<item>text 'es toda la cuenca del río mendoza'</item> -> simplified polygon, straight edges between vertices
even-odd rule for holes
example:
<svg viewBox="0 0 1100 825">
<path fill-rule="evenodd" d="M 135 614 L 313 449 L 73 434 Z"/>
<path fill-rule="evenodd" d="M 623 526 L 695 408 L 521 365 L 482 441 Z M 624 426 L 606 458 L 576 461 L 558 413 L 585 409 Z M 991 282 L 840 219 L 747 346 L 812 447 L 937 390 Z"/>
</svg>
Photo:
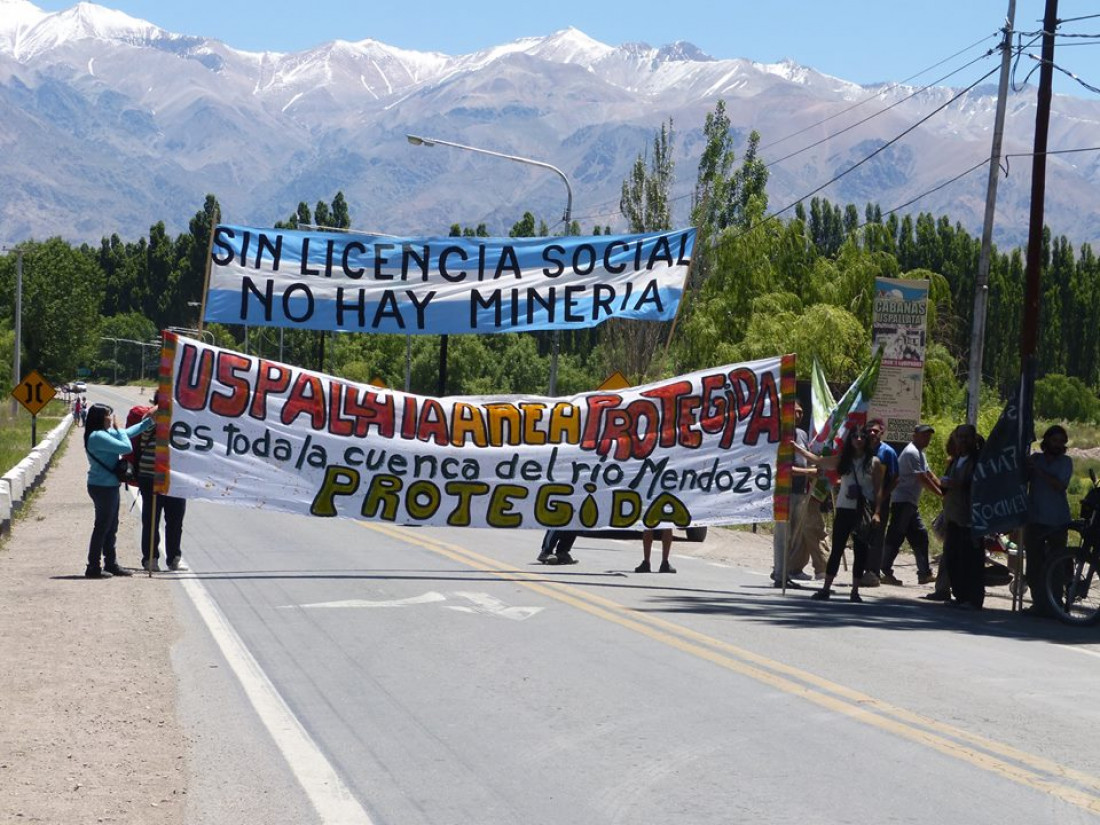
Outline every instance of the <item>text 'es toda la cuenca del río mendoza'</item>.
<svg viewBox="0 0 1100 825">
<path fill-rule="evenodd" d="M 324 517 L 334 516 L 406 524 L 519 528 L 641 528 L 770 521 L 780 435 L 780 379 L 794 368 L 788 357 L 713 368 L 621 391 L 585 393 L 563 398 L 508 396 L 430 398 L 364 385 L 175 336 L 167 336 L 160 385 L 172 404 L 158 418 L 158 483 L 162 491 L 189 498 Z"/>
<path fill-rule="evenodd" d="M 675 317 L 690 263 L 695 229 L 638 235 L 534 238 L 400 238 L 336 232 L 313 232 L 220 225 L 215 228 L 209 265 L 204 321 L 321 330 L 415 334 L 495 333 L 592 327 L 611 318 L 667 321 Z"/>
</svg>

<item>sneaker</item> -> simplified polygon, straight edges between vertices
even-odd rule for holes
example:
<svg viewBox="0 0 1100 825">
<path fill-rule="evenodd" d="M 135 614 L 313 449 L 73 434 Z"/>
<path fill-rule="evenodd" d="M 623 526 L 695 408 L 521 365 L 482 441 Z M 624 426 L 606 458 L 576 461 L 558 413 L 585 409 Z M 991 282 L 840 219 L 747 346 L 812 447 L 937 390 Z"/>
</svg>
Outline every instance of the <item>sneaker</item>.
<svg viewBox="0 0 1100 825">
<path fill-rule="evenodd" d="M 188 565 L 180 558 L 176 557 L 168 561 L 168 569 L 171 571 L 188 571 L 189 569 Z"/>
<path fill-rule="evenodd" d="M 151 563 L 147 561 L 142 561 L 142 569 L 148 572 L 160 572 L 159 560 L 154 559 Z"/>
<path fill-rule="evenodd" d="M 891 573 L 884 572 L 881 577 L 881 583 L 893 586 L 903 586 L 903 582 Z"/>
<path fill-rule="evenodd" d="M 793 573 L 789 574 L 789 578 L 793 580 L 802 581 L 808 581 L 812 580 L 812 576 L 802 571 L 798 571 Z"/>
<path fill-rule="evenodd" d="M 879 575 L 872 571 L 867 571 L 860 580 L 859 586 L 866 587 L 876 587 L 880 586 L 880 580 Z"/>
<path fill-rule="evenodd" d="M 675 574 L 677 571 L 667 561 L 663 561 L 659 568 L 659 573 L 664 573 Z"/>
<path fill-rule="evenodd" d="M 849 597 L 849 601 L 855 603 L 860 603 L 864 602 L 857 590 L 852 590 Z"/>
<path fill-rule="evenodd" d="M 84 576 L 91 579 L 98 579 L 111 578 L 112 574 L 97 567 L 92 567 L 88 566 L 85 571 Z"/>
<path fill-rule="evenodd" d="M 568 552 L 557 554 L 555 563 L 558 565 L 569 565 L 576 564 L 577 560 L 572 557 Z"/>
<path fill-rule="evenodd" d="M 788 580 L 785 586 L 788 589 L 803 589 L 802 585 L 792 580 Z M 773 583 L 772 587 L 776 589 L 782 589 L 785 585 L 781 582 L 777 581 Z"/>
<path fill-rule="evenodd" d="M 926 573 L 918 573 L 918 583 L 922 585 L 936 582 L 935 581 L 935 574 L 930 572 Z"/>
<path fill-rule="evenodd" d="M 949 593 L 933 591 L 932 593 L 925 594 L 922 598 L 926 600 L 944 602 L 950 601 L 951 598 Z"/>
<path fill-rule="evenodd" d="M 635 568 L 634 573 L 651 573 L 651 567 L 649 561 L 643 561 Z"/>
<path fill-rule="evenodd" d="M 131 577 L 133 572 L 116 564 L 114 565 L 106 566 L 104 569 L 105 572 L 117 577 Z"/>
<path fill-rule="evenodd" d="M 551 563 L 551 561 L 554 557 L 551 551 L 545 550 L 538 555 L 537 560 L 539 563 L 546 564 Z"/>
<path fill-rule="evenodd" d="M 816 600 L 829 600 L 831 596 L 831 590 L 826 588 L 822 588 L 811 595 L 811 599 Z"/>
</svg>

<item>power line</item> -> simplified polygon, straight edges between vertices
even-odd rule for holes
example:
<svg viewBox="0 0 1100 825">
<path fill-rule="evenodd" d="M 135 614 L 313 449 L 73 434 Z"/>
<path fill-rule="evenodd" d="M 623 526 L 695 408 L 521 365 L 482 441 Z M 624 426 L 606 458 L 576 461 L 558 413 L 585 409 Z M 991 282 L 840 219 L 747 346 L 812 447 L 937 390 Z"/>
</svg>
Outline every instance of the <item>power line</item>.
<svg viewBox="0 0 1100 825">
<path fill-rule="evenodd" d="M 954 183 L 988 164 L 990 159 L 985 158 L 962 172 L 907 201 L 882 213 L 884 215 L 894 214 L 920 200 Z M 1044 154 L 1053 155 L 1100 151 L 1100 146 L 1092 146 L 1073 149 L 1055 150 L 1049 150 Z M 1016 157 L 1034 157 L 1036 153 L 1030 152 L 1002 154 L 1001 158 L 1005 160 Z M 877 221 L 865 221 L 854 228 L 859 229 L 877 223 Z"/>
<path fill-rule="evenodd" d="M 886 107 L 836 132 L 830 134 L 813 143 L 764 165 L 768 168 L 782 162 L 820 145 L 877 117 L 910 100 L 928 89 L 938 85 L 944 80 L 980 61 L 987 58 L 993 54 L 995 50 L 991 49 L 982 55 L 944 76 L 916 90 Z"/>
<path fill-rule="evenodd" d="M 1072 72 L 1060 66 L 1052 61 L 1050 64 L 1052 68 L 1064 74 L 1072 79 L 1085 88 L 1094 93 L 1100 94 L 1100 88 L 1099 88 L 1088 83 Z M 1027 56 L 1035 60 L 1040 67 L 1044 61 L 1041 58 L 1029 53 Z M 1029 75 L 1035 71 L 1033 68 Z"/>
<path fill-rule="evenodd" d="M 763 220 L 757 226 L 777 217 L 789 210 L 804 200 L 813 196 L 871 160 L 878 155 L 939 113 L 948 106 L 969 92 L 993 74 L 999 71 L 1000 67 L 995 67 L 961 91 L 923 117 L 859 161 L 836 175 L 810 192 L 802 196 L 781 209 L 773 213 Z"/>
<path fill-rule="evenodd" d="M 926 191 L 906 202 L 889 210 L 882 213 L 884 215 L 889 215 L 897 212 L 907 207 L 929 195 L 946 187 L 989 163 L 989 158 L 986 158 L 959 174 Z M 863 223 L 857 229 L 868 224 Z"/>
<path fill-rule="evenodd" d="M 936 68 L 971 50 L 992 37 L 999 37 L 1000 31 L 980 38 L 967 46 L 944 58 L 918 71 L 901 81 L 895 82 L 851 105 L 831 115 L 783 137 L 758 147 L 759 151 L 772 147 L 824 124 L 879 98 L 883 95 Z M 873 115 L 833 135 L 839 135 L 894 107 L 992 54 L 996 50 L 990 49 L 983 54 L 937 80 L 920 88 L 916 92 Z M 608 200 L 591 205 L 586 214 L 575 217 L 578 221 L 598 219 L 606 216 L 598 210 L 602 207 L 613 207 L 618 201 Z M 766 166 L 772 165 L 818 145 L 820 141 L 778 160 L 770 162 Z M 694 190 L 669 199 L 669 203 L 679 202 L 694 195 Z"/>
<path fill-rule="evenodd" d="M 761 146 L 760 150 L 770 148 L 798 135 L 824 124 L 882 96 L 892 90 L 904 85 L 914 78 L 918 77 L 970 50 L 991 37 L 996 37 L 998 33 L 991 35 L 986 35 L 968 46 L 945 58 L 911 75 L 906 79 L 891 84 L 842 110 L 783 137 Z M 981 57 L 987 56 L 993 51 L 991 50 Z M 967 63 L 956 72 L 971 64 Z M 954 72 L 944 77 L 950 77 Z M 927 84 L 924 88 L 928 88 Z"/>
</svg>

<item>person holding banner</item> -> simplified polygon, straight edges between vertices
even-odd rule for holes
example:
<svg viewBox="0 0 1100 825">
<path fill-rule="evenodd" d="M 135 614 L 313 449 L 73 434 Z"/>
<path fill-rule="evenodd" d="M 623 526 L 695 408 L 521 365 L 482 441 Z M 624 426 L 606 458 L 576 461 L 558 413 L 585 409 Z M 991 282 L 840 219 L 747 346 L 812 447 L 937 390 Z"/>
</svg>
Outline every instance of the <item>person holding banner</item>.
<svg viewBox="0 0 1100 825">
<path fill-rule="evenodd" d="M 963 609 L 980 610 L 984 602 L 984 563 L 985 555 L 983 543 L 972 536 L 971 488 L 975 466 L 984 441 L 973 425 L 964 424 L 956 427 L 951 436 L 951 458 L 939 485 L 944 492 L 943 509 L 946 530 L 941 567 L 946 569 L 955 605 Z"/>
<path fill-rule="evenodd" d="M 136 473 L 139 491 L 142 499 L 142 520 L 141 549 L 143 569 L 150 572 L 159 572 L 160 542 L 160 526 L 162 513 L 164 518 L 167 568 L 171 571 L 187 570 L 187 566 L 182 560 L 181 543 L 184 519 L 186 512 L 186 499 L 166 494 L 154 492 L 156 439 L 154 428 L 141 433 L 135 449 Z M 156 413 L 159 402 L 160 394 L 158 390 L 152 398 L 148 414 Z"/>
<path fill-rule="evenodd" d="M 85 577 L 94 579 L 133 575 L 130 571 L 117 564 L 116 539 L 119 520 L 120 480 L 117 474 L 122 455 L 131 452 L 130 438 L 155 426 L 151 413 L 129 428 L 121 430 L 113 417 L 113 409 L 105 404 L 95 404 L 88 410 L 84 436 L 84 444 L 89 463 L 87 490 L 94 506 L 95 519 L 88 550 Z"/>
<path fill-rule="evenodd" d="M 864 574 L 872 532 L 878 526 L 883 490 L 884 469 L 873 450 L 866 430 L 850 426 L 839 454 L 830 456 L 818 456 L 796 445 L 796 449 L 811 463 L 823 469 L 836 471 L 840 477 L 839 492 L 836 502 L 832 544 L 822 588 L 810 597 L 816 600 L 828 600 L 849 538 L 853 541 L 854 555 L 850 601 L 863 602 L 858 590 Z"/>
<path fill-rule="evenodd" d="M 1054 425 L 1047 429 L 1042 438 L 1039 452 L 1032 453 L 1028 460 L 1029 490 L 1028 524 L 1024 527 L 1024 543 L 1026 567 L 1025 576 L 1032 602 L 1028 612 L 1036 615 L 1051 616 L 1053 612 L 1045 589 L 1046 561 L 1065 550 L 1071 516 L 1067 496 L 1067 489 L 1073 473 L 1072 460 L 1065 454 L 1069 435 L 1061 425 Z"/>
<path fill-rule="evenodd" d="M 642 537 L 643 549 L 643 561 L 635 569 L 635 573 L 651 573 L 651 555 L 652 545 L 655 534 L 659 534 L 662 548 L 662 560 L 658 572 L 673 574 L 677 571 L 670 565 L 669 561 L 672 539 L 672 529 L 662 529 L 660 530 L 645 530 Z"/>
<path fill-rule="evenodd" d="M 813 557 L 815 574 L 824 570 L 824 556 L 814 542 L 812 546 L 805 541 L 806 527 L 804 520 L 808 504 L 806 498 L 809 481 L 817 475 L 817 469 L 807 467 L 807 461 L 801 454 L 796 452 L 791 470 L 792 478 L 789 500 L 789 520 L 776 522 L 773 537 L 773 567 L 771 578 L 775 588 L 785 587 L 781 576 L 786 575 L 786 587 L 798 589 L 797 581 L 809 580 L 811 576 L 803 572 L 804 565 Z M 795 444 L 808 449 L 809 439 L 807 431 L 797 426 L 803 416 L 803 409 L 797 399 L 794 403 L 795 421 Z"/>
<path fill-rule="evenodd" d="M 543 540 L 537 561 L 542 564 L 559 565 L 571 565 L 578 562 L 571 555 L 571 551 L 577 537 L 577 531 L 552 529 L 547 531 Z"/>
</svg>

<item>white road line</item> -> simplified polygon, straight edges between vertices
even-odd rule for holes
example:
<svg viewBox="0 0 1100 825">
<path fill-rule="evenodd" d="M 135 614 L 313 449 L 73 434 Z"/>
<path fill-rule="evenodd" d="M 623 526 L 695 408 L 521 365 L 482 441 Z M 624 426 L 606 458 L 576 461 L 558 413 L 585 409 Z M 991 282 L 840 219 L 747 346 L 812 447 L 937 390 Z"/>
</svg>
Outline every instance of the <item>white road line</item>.
<svg viewBox="0 0 1100 825">
<path fill-rule="evenodd" d="M 196 578 L 188 577 L 179 580 L 249 699 L 258 716 L 273 738 L 289 767 L 317 812 L 322 825 L 373 825 L 371 818 L 357 801 L 251 654 L 202 584 Z"/>
<path fill-rule="evenodd" d="M 238 636 L 199 580 L 189 577 L 180 580 L 261 720 L 272 736 L 291 770 L 316 810 L 323 825 L 373 825 L 370 817 L 357 801 Z"/>
</svg>

